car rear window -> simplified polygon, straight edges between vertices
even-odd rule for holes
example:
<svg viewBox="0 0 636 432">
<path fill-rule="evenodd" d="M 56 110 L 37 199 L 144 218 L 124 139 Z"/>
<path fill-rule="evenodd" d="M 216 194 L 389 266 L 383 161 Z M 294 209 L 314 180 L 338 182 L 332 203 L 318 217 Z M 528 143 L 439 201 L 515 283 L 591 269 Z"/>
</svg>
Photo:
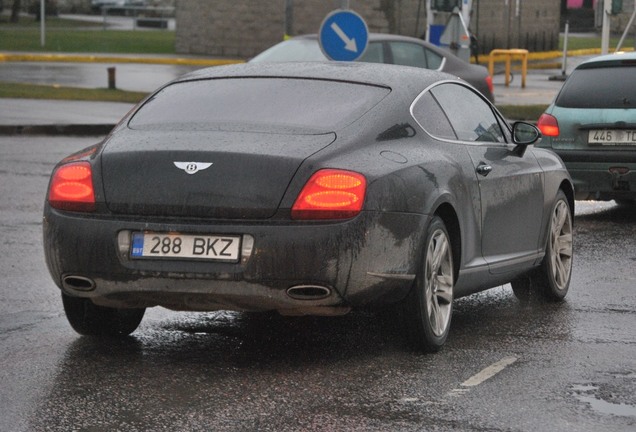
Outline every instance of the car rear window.
<svg viewBox="0 0 636 432">
<path fill-rule="evenodd" d="M 633 79 L 636 75 L 636 66 L 619 66 L 617 67 L 589 68 L 575 70 L 567 80 L 555 103 L 558 107 L 571 108 L 636 108 L 636 86 Z"/>
<path fill-rule="evenodd" d="M 129 122 L 129 128 L 136 129 L 208 130 L 224 128 L 257 131 L 288 129 L 317 132 L 334 131 L 355 121 L 380 101 L 390 92 L 389 88 L 370 85 L 317 79 L 277 78 L 248 77 L 196 80 L 171 84 L 158 92 L 137 111 Z"/>
</svg>

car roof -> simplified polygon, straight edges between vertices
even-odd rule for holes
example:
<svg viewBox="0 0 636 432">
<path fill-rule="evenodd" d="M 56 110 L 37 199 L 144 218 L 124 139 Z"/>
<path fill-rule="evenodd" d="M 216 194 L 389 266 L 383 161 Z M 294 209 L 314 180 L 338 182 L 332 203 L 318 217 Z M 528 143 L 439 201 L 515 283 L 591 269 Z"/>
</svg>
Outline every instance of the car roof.
<svg viewBox="0 0 636 432">
<path fill-rule="evenodd" d="M 407 87 L 413 90 L 425 88 L 440 80 L 460 80 L 455 76 L 442 72 L 419 68 L 373 63 L 351 62 L 287 62 L 285 63 L 247 63 L 224 66 L 217 66 L 199 70 L 183 76 L 172 82 L 181 82 L 203 79 L 267 77 L 305 78 L 344 81 L 395 88 Z"/>
<path fill-rule="evenodd" d="M 421 39 L 416 38 L 408 36 L 394 34 L 382 33 L 369 33 L 368 36 L 369 41 L 388 40 L 398 40 L 409 41 L 426 42 Z M 307 39 L 318 40 L 318 35 L 316 34 L 305 34 L 292 37 L 292 39 Z"/>
<path fill-rule="evenodd" d="M 446 53 L 446 52 L 440 50 L 440 48 L 435 45 L 428 42 L 422 39 L 408 36 L 394 34 L 380 33 L 368 33 L 368 41 L 373 42 L 392 41 L 418 43 L 426 46 L 437 51 L 443 52 L 447 55 L 451 54 L 450 52 Z M 292 37 L 291 40 L 295 39 L 318 40 L 318 34 L 306 34 Z"/>
<path fill-rule="evenodd" d="M 368 42 L 407 42 L 419 44 L 445 58 L 445 61 L 450 64 L 452 68 L 462 67 L 470 68 L 474 65 L 464 61 L 451 52 L 431 43 L 419 38 L 401 35 L 384 33 L 368 33 Z M 318 34 L 305 34 L 292 37 L 291 40 L 309 40 L 318 42 Z"/>
<path fill-rule="evenodd" d="M 578 66 L 577 69 L 585 69 L 609 66 L 629 65 L 633 66 L 636 65 L 636 52 L 618 52 L 620 53 L 609 54 L 598 56 L 585 61 Z"/>
</svg>

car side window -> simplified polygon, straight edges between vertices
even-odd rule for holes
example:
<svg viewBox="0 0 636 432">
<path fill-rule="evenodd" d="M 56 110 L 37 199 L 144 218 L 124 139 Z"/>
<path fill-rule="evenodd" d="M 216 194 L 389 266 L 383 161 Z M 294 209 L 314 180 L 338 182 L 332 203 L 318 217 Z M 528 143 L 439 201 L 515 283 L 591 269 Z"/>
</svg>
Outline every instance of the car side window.
<svg viewBox="0 0 636 432">
<path fill-rule="evenodd" d="M 394 64 L 424 68 L 429 68 L 426 55 L 423 47 L 418 44 L 407 42 L 390 42 L 389 44 L 392 54 Z"/>
<path fill-rule="evenodd" d="M 383 45 L 381 42 L 374 42 L 368 44 L 367 48 L 362 56 L 360 57 L 359 61 L 363 62 L 374 63 L 385 63 Z"/>
<path fill-rule="evenodd" d="M 440 55 L 431 50 L 425 48 L 424 50 L 427 62 L 427 66 L 429 69 L 436 70 L 440 69 L 441 66 L 443 61 L 443 57 Z"/>
<path fill-rule="evenodd" d="M 473 91 L 465 86 L 455 83 L 447 82 L 432 88 L 431 92 L 446 114 L 459 140 L 473 142 L 497 142 L 502 143 L 506 142 L 501 126 L 490 105 Z"/>
<path fill-rule="evenodd" d="M 430 92 L 425 92 L 416 100 L 412 107 L 411 112 L 414 118 L 423 129 L 433 137 L 452 140 L 457 140 L 457 136 L 453 130 L 450 122 L 445 113 Z"/>
</svg>

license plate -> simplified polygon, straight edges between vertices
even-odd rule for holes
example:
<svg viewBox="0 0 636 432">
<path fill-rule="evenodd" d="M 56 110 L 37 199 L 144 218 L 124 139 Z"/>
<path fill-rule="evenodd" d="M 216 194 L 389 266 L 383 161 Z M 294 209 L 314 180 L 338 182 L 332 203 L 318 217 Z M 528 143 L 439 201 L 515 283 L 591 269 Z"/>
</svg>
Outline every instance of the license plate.
<svg viewBox="0 0 636 432">
<path fill-rule="evenodd" d="M 136 232 L 132 236 L 131 258 L 163 258 L 203 260 L 233 262 L 238 262 L 240 255 L 240 236 L 224 235 L 197 235 L 170 233 Z"/>
<path fill-rule="evenodd" d="M 590 144 L 611 146 L 632 145 L 636 146 L 636 130 L 590 130 L 588 133 L 588 143 Z"/>
</svg>

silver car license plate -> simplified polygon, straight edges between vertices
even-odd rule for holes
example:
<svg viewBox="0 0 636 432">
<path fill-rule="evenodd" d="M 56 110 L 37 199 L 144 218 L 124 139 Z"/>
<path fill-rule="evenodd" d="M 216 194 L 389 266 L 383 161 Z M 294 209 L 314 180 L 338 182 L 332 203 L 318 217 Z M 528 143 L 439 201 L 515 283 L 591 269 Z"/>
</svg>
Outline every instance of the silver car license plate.
<svg viewBox="0 0 636 432">
<path fill-rule="evenodd" d="M 241 236 L 225 235 L 197 235 L 174 233 L 136 232 L 132 236 L 132 242 L 130 254 L 132 258 L 160 258 L 204 260 L 232 262 L 238 262 L 240 255 Z"/>
<path fill-rule="evenodd" d="M 636 130 L 590 130 L 588 133 L 588 144 L 601 145 L 614 146 L 631 145 L 636 146 Z"/>
</svg>

